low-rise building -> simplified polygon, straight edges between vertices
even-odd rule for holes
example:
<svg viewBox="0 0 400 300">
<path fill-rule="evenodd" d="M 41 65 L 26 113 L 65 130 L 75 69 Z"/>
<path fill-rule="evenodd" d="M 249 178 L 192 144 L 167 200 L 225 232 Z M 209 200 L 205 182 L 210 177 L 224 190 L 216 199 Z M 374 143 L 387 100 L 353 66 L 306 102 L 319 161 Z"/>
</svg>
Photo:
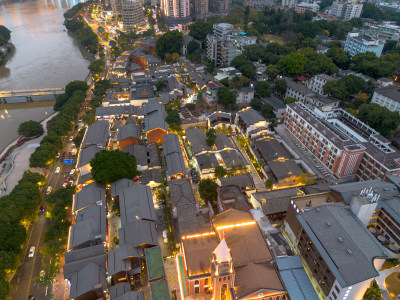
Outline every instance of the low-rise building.
<svg viewBox="0 0 400 300">
<path fill-rule="evenodd" d="M 325 74 L 317 74 L 319 75 L 314 75 L 310 80 L 305 83 L 305 86 L 313 91 L 322 95 L 324 95 L 323 88 L 323 87 L 327 82 L 336 80 L 336 79 L 329 75 Z"/>
<path fill-rule="evenodd" d="M 168 125 L 166 121 L 166 114 L 165 110 L 164 105 L 158 103 L 156 99 L 150 98 L 145 108 L 145 120 L 144 131 L 146 134 L 148 143 L 162 143 L 164 135 L 168 133 Z"/>
<path fill-rule="evenodd" d="M 246 192 L 247 195 L 251 195 L 250 194 L 255 191 L 255 186 L 252 175 L 246 173 L 246 174 L 232 176 L 226 177 L 217 178 L 217 183 L 221 186 L 238 186 L 241 190 L 242 192 Z"/>
<path fill-rule="evenodd" d="M 133 122 L 131 121 L 126 124 L 118 129 L 117 139 L 120 151 L 121 150 L 125 149 L 124 148 L 134 144 L 139 144 L 141 141 L 141 132 L 140 125 L 139 127 L 136 123 L 132 123 L 136 120 L 133 120 Z"/>
<path fill-rule="evenodd" d="M 208 126 L 211 127 L 215 127 L 222 126 L 223 123 L 226 126 L 230 126 L 231 122 L 231 113 L 230 113 L 218 111 L 213 113 L 208 116 Z"/>
<path fill-rule="evenodd" d="M 165 158 L 166 164 L 166 170 L 167 180 L 181 179 L 187 177 L 187 172 L 184 161 L 182 151 L 180 144 L 178 135 L 174 133 L 170 133 L 164 136 L 163 147 L 163 154 Z"/>
<path fill-rule="evenodd" d="M 371 100 L 371 103 L 375 103 L 383 107 L 385 107 L 391 111 L 395 111 L 400 113 L 400 88 L 397 86 L 386 86 L 388 87 L 379 88 L 375 90 Z"/>
<path fill-rule="evenodd" d="M 77 168 L 79 169 L 80 177 L 82 177 L 88 174 L 90 174 L 91 170 L 90 161 L 95 157 L 96 153 L 98 153 L 102 151 L 103 150 L 95 145 L 91 145 L 91 146 L 81 149 L 78 156 L 77 163 Z"/>
<path fill-rule="evenodd" d="M 235 119 L 235 123 L 237 127 L 246 137 L 250 138 L 258 136 L 262 134 L 266 134 L 270 132 L 268 127 L 269 123 L 259 112 L 250 107 L 241 110 L 237 114 Z"/>
<path fill-rule="evenodd" d="M 204 98 L 206 102 L 210 103 L 211 102 L 216 102 L 218 99 L 217 93 L 219 88 L 225 86 L 219 82 L 219 81 L 214 80 L 216 81 L 211 81 L 207 83 L 207 85 L 205 93 L 203 93 L 203 98 Z"/>
<path fill-rule="evenodd" d="M 251 86 L 245 86 L 236 91 L 236 103 L 242 104 L 245 103 L 250 103 L 251 101 L 254 97 L 254 88 Z"/>
<path fill-rule="evenodd" d="M 106 148 L 109 136 L 109 131 L 110 123 L 106 121 L 97 121 L 90 125 L 86 131 L 81 144 L 81 149 L 94 145 L 98 147 L 99 148 L 104 149 Z"/>
<path fill-rule="evenodd" d="M 298 13 L 303 13 L 307 11 L 316 12 L 320 11 L 319 10 L 319 5 L 315 3 L 310 3 L 304 2 L 306 3 L 300 3 L 295 6 L 295 11 Z"/>
<path fill-rule="evenodd" d="M 222 212 L 231 208 L 245 211 L 249 211 L 252 207 L 247 200 L 247 195 L 241 191 L 241 189 L 236 185 L 228 185 L 222 186 L 217 188 L 217 204 L 219 212 Z"/>
</svg>

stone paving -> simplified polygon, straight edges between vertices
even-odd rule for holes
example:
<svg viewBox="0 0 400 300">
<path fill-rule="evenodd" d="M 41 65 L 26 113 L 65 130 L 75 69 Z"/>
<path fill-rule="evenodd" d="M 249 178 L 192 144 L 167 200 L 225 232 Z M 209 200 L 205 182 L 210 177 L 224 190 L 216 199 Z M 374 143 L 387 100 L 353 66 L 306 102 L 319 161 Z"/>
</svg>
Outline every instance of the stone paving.
<svg viewBox="0 0 400 300">
<path fill-rule="evenodd" d="M 175 255 L 174 257 L 169 257 L 165 259 L 164 264 L 166 276 L 166 278 L 168 282 L 168 287 L 170 291 L 172 300 L 176 299 L 177 300 L 183 300 L 181 297 L 180 293 L 178 275 L 176 260 L 176 259 Z M 176 298 L 174 298 L 173 294 L 176 294 Z"/>
</svg>

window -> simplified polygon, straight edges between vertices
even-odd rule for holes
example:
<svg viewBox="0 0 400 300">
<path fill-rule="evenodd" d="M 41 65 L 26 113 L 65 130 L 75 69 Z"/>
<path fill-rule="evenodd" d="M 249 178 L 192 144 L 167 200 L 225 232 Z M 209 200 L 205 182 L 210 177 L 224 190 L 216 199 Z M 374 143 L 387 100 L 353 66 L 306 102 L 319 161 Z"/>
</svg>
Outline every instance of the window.
<svg viewBox="0 0 400 300">
<path fill-rule="evenodd" d="M 204 282 L 204 287 L 207 288 L 209 287 L 209 278 L 206 278 Z"/>
<path fill-rule="evenodd" d="M 338 293 L 340 293 L 340 290 L 336 284 L 335 287 L 335 288 Z"/>
<path fill-rule="evenodd" d="M 195 280 L 194 285 L 194 292 L 195 294 L 199 294 L 200 292 L 200 285 L 199 280 Z"/>
</svg>

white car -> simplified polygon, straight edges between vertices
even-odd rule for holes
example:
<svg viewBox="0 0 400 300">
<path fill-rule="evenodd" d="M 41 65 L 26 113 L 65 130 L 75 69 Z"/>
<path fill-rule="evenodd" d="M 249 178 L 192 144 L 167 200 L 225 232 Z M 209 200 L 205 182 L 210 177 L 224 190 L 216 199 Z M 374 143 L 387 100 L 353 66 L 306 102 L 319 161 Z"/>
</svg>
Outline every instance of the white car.
<svg viewBox="0 0 400 300">
<path fill-rule="evenodd" d="M 57 153 L 56 158 L 59 158 L 60 157 L 60 153 Z"/>
<path fill-rule="evenodd" d="M 48 186 L 46 191 L 46 195 L 50 194 L 52 190 L 52 187 L 50 186 Z"/>
<path fill-rule="evenodd" d="M 55 171 L 56 174 L 60 173 L 60 167 L 57 167 Z"/>
<path fill-rule="evenodd" d="M 29 251 L 28 257 L 32 258 L 33 257 L 34 257 L 35 250 L 35 246 L 32 246 Z"/>
<path fill-rule="evenodd" d="M 72 142 L 74 137 L 72 136 L 70 136 L 69 141 Z"/>
<path fill-rule="evenodd" d="M 45 271 L 43 270 L 41 270 L 40 273 L 40 278 L 43 279 L 45 275 Z"/>
<path fill-rule="evenodd" d="M 69 174 L 72 175 L 75 173 L 75 169 L 72 169 Z"/>
</svg>

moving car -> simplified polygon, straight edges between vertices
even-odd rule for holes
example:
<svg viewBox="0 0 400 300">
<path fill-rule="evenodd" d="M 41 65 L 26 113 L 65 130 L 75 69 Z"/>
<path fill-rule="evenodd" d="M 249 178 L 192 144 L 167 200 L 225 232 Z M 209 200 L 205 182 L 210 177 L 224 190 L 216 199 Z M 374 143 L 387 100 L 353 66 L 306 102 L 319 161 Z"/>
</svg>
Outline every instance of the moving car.
<svg viewBox="0 0 400 300">
<path fill-rule="evenodd" d="M 40 278 L 43 279 L 45 275 L 45 271 L 43 270 L 41 270 L 40 273 Z"/>
<path fill-rule="evenodd" d="M 60 153 L 57 153 L 56 158 L 59 158 L 60 157 Z"/>
<path fill-rule="evenodd" d="M 28 257 L 32 258 L 33 256 L 34 258 L 35 250 L 35 246 L 32 246 L 29 251 Z"/>
<path fill-rule="evenodd" d="M 46 191 L 46 195 L 50 194 L 52 190 L 52 187 L 50 186 L 48 186 Z"/>
<path fill-rule="evenodd" d="M 60 171 L 60 167 L 57 167 L 55 171 L 55 172 L 57 175 Z"/>
<path fill-rule="evenodd" d="M 74 137 L 72 136 L 70 136 L 69 141 L 72 142 Z"/>
<path fill-rule="evenodd" d="M 72 169 L 69 174 L 72 175 L 75 173 L 75 169 Z"/>
</svg>

